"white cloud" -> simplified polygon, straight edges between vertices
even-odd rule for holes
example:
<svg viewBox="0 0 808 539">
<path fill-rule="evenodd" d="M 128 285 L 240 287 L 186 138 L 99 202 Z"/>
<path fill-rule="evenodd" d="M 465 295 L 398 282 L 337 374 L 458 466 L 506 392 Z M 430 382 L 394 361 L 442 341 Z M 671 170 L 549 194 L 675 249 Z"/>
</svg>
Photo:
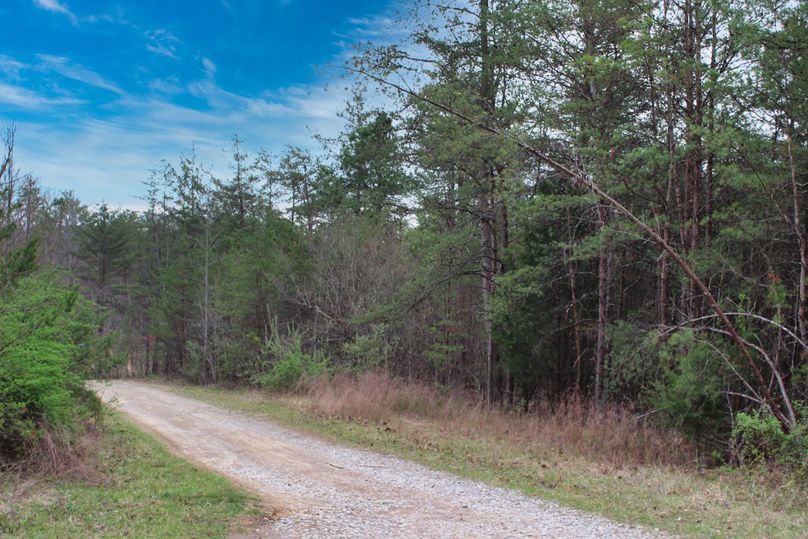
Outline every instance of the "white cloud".
<svg viewBox="0 0 808 539">
<path fill-rule="evenodd" d="M 159 29 L 155 30 L 150 30 L 145 32 L 145 36 L 147 40 L 146 49 L 155 54 L 177 60 L 178 58 L 176 45 L 179 43 L 179 39 L 170 32 L 164 29 Z"/>
<path fill-rule="evenodd" d="M 31 90 L 17 86 L 0 83 L 0 102 L 17 107 L 28 109 L 39 109 L 56 106 L 65 105 L 77 105 L 83 102 L 74 98 L 63 96 L 47 96 Z"/>
<path fill-rule="evenodd" d="M 351 34 L 354 37 L 368 38 L 373 37 L 390 36 L 398 33 L 402 29 L 395 27 L 393 19 L 383 15 L 370 17 L 354 18 L 349 19 L 348 22 L 352 25 Z"/>
<path fill-rule="evenodd" d="M 268 99 L 245 96 L 224 90 L 209 79 L 203 81 L 196 81 L 188 85 L 188 90 L 193 96 L 205 101 L 211 110 L 215 110 L 221 113 L 238 111 L 251 114 L 258 118 L 276 117 L 283 114 L 290 114 L 298 112 L 278 100 L 273 101 Z"/>
<path fill-rule="evenodd" d="M 230 147 L 230 136 L 236 132 L 245 140 L 245 148 L 253 154 L 261 147 L 278 154 L 289 144 L 316 150 L 320 147 L 312 138 L 313 132 L 334 138 L 344 123 L 336 114 L 347 96 L 343 89 L 327 89 L 323 86 L 297 86 L 255 97 L 241 95 L 226 91 L 206 79 L 190 85 L 188 91 L 204 101 L 206 106 L 203 110 L 179 105 L 159 96 L 122 95 L 110 105 L 117 113 L 105 119 L 90 119 L 79 115 L 65 115 L 59 124 L 18 122 L 17 161 L 23 169 L 41 178 L 45 186 L 56 191 L 73 190 L 87 203 L 106 201 L 126 207 L 136 207 L 144 191 L 142 183 L 161 160 L 175 161 L 182 151 L 193 145 L 199 160 L 217 176 L 226 177 L 229 173 L 227 157 L 222 150 Z M 0 85 L 0 102 L 4 94 Z"/>
<path fill-rule="evenodd" d="M 124 94 L 123 90 L 115 84 L 108 81 L 99 74 L 81 65 L 72 63 L 69 59 L 64 57 L 40 54 L 36 56 L 41 62 L 39 68 L 45 70 L 51 70 L 66 78 L 78 81 L 88 85 L 113 92 L 119 94 Z"/>
<path fill-rule="evenodd" d="M 159 79 L 154 79 L 149 81 L 148 85 L 150 89 L 156 92 L 167 95 L 178 95 L 183 93 L 187 90 L 180 82 L 179 78 L 175 75 L 167 78 Z"/>
<path fill-rule="evenodd" d="M 78 25 L 78 19 L 76 16 L 68 7 L 57 0 L 34 0 L 34 5 L 42 9 L 67 16 L 73 25 Z"/>
<path fill-rule="evenodd" d="M 21 71 L 29 66 L 7 55 L 0 54 L 0 72 L 4 73 L 9 78 L 15 80 L 19 80 Z"/>
<path fill-rule="evenodd" d="M 205 72 L 208 78 L 212 78 L 216 75 L 217 67 L 214 62 L 204 56 L 202 59 L 202 64 Z"/>
</svg>

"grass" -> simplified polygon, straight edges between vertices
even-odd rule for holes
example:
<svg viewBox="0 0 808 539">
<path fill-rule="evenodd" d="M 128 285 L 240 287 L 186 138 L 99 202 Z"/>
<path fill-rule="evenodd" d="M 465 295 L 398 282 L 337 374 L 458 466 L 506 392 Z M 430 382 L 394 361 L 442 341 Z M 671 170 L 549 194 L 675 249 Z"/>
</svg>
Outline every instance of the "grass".
<svg viewBox="0 0 808 539">
<path fill-rule="evenodd" d="M 281 396 L 248 390 L 178 386 L 167 386 L 173 391 L 230 409 L 251 413 L 331 440 L 391 453 L 438 469 L 557 502 L 626 523 L 643 525 L 688 537 L 808 538 L 808 491 L 783 479 L 731 469 L 700 470 L 678 463 L 677 448 L 654 447 L 659 441 L 636 427 L 633 431 L 616 416 L 553 432 L 553 425 L 573 418 L 571 411 L 557 411 L 545 420 L 532 420 L 471 407 L 462 414 L 463 404 L 449 404 L 422 393 L 409 400 L 402 396 L 410 390 L 383 390 L 390 381 L 368 380 L 316 386 L 305 395 Z M 609 428 L 623 429 L 619 436 L 635 437 L 622 442 L 605 432 Z M 646 442 L 663 454 L 655 456 L 637 449 Z M 628 455 L 620 458 L 618 444 L 623 443 Z M 528 435 L 514 430 L 527 429 Z"/>
<path fill-rule="evenodd" d="M 255 518 L 259 512 L 256 500 L 234 487 L 224 478 L 196 467 L 184 460 L 168 453 L 161 443 L 136 428 L 115 412 L 107 414 L 101 435 L 94 441 L 90 452 L 93 456 L 96 473 L 73 479 L 5 477 L 0 483 L 0 536 L 40 538 L 137 537 L 181 537 L 210 538 L 225 537 L 244 517 Z"/>
</svg>

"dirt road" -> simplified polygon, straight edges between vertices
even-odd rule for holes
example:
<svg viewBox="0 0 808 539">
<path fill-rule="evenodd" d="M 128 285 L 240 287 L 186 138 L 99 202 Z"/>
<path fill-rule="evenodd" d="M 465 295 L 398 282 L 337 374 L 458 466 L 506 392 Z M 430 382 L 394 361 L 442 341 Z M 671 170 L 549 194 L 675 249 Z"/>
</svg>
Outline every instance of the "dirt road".
<svg viewBox="0 0 808 539">
<path fill-rule="evenodd" d="M 280 517 L 257 535 L 264 537 L 429 537 L 588 537 L 661 537 L 657 532 L 622 525 L 513 492 L 434 471 L 417 464 L 377 453 L 334 445 L 257 418 L 230 411 L 177 395 L 153 385 L 126 381 L 96 386 L 104 401 L 111 401 L 140 426 L 162 438 L 180 455 L 230 478 L 266 498 Z"/>
</svg>

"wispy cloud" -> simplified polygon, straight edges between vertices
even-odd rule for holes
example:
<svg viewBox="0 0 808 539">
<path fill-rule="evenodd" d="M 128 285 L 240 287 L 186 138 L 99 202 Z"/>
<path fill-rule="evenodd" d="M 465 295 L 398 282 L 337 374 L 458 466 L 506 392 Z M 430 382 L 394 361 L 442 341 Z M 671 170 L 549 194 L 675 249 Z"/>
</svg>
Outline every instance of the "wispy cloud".
<svg viewBox="0 0 808 539">
<path fill-rule="evenodd" d="M 82 103 L 82 101 L 71 97 L 63 96 L 49 96 L 36 92 L 32 90 L 4 83 L 0 83 L 0 102 L 5 104 L 27 109 L 42 109 L 40 108 L 68 105 L 77 105 Z"/>
<path fill-rule="evenodd" d="M 57 0 L 34 0 L 34 5 L 41 9 L 67 16 L 73 25 L 78 25 L 78 18 L 66 5 Z"/>
<path fill-rule="evenodd" d="M 178 95 L 183 93 L 187 90 L 180 82 L 179 78 L 175 75 L 165 78 L 149 80 L 148 86 L 150 89 L 158 93 L 168 95 Z"/>
<path fill-rule="evenodd" d="M 20 72 L 28 66 L 22 62 L 21 62 L 16 59 L 6 55 L 0 54 L 0 72 L 6 75 L 7 78 L 15 80 L 19 80 L 20 76 Z"/>
<path fill-rule="evenodd" d="M 210 109 L 222 114 L 226 113 L 230 114 L 239 112 L 251 115 L 256 118 L 270 118 L 285 114 L 293 114 L 295 110 L 280 100 L 275 100 L 241 95 L 223 89 L 210 80 L 192 82 L 187 86 L 190 94 L 204 101 Z"/>
<path fill-rule="evenodd" d="M 147 40 L 146 47 L 152 53 L 170 58 L 175 60 L 179 59 L 177 53 L 177 44 L 181 41 L 168 30 L 162 29 L 150 30 L 145 32 L 145 36 Z"/>
<path fill-rule="evenodd" d="M 87 85 L 106 90 L 119 94 L 125 93 L 121 88 L 113 83 L 108 81 L 102 76 L 94 71 L 79 64 L 74 63 L 65 57 L 40 54 L 36 56 L 41 62 L 39 68 L 45 70 L 53 71 L 64 77 L 81 82 Z"/>
<path fill-rule="evenodd" d="M 296 86 L 258 97 L 243 96 L 221 89 L 211 81 L 201 80 L 191 86 L 190 92 L 205 100 L 206 107 L 202 109 L 179 105 L 164 97 L 128 95 L 120 96 L 112 105 L 117 112 L 108 118 L 66 117 L 59 125 L 19 121 L 18 163 L 41 178 L 47 186 L 57 191 L 75 190 L 82 199 L 91 203 L 103 200 L 128 207 L 136 207 L 143 192 L 142 183 L 162 159 L 173 161 L 192 144 L 199 161 L 220 178 L 230 174 L 224 149 L 229 148 L 231 133 L 238 133 L 245 141 L 245 148 L 253 153 L 262 147 L 277 155 L 289 144 L 317 150 L 319 144 L 312 139 L 313 132 L 334 138 L 343 126 L 337 113 L 346 96 L 341 86 L 326 90 L 324 86 Z M 0 85 L 0 101 L 4 91 Z"/>
<path fill-rule="evenodd" d="M 217 67 L 215 63 L 209 59 L 204 56 L 201 61 L 205 72 L 208 78 L 212 78 L 216 75 Z"/>
<path fill-rule="evenodd" d="M 347 21 L 352 25 L 350 33 L 352 37 L 359 37 L 364 38 L 385 36 L 389 36 L 396 33 L 399 29 L 395 28 L 393 19 L 383 15 L 370 17 L 352 18 Z"/>
</svg>

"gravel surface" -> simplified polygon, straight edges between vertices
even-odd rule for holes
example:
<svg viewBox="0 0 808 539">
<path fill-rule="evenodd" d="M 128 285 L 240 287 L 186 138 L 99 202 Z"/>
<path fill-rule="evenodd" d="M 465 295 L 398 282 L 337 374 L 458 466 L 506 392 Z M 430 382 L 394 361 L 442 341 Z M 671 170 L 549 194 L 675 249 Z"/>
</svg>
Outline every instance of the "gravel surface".
<svg viewBox="0 0 808 539">
<path fill-rule="evenodd" d="M 354 537 L 459 538 L 486 537 L 619 538 L 664 537 L 660 532 L 616 523 L 556 504 L 429 469 L 418 464 L 381 454 L 332 444 L 256 418 L 176 395 L 149 384 L 117 381 L 95 387 L 104 400 L 112 401 L 135 422 L 168 442 L 176 452 L 193 461 L 241 483 L 265 498 L 279 516 L 270 525 L 256 530 L 253 536 L 295 538 Z"/>
</svg>

